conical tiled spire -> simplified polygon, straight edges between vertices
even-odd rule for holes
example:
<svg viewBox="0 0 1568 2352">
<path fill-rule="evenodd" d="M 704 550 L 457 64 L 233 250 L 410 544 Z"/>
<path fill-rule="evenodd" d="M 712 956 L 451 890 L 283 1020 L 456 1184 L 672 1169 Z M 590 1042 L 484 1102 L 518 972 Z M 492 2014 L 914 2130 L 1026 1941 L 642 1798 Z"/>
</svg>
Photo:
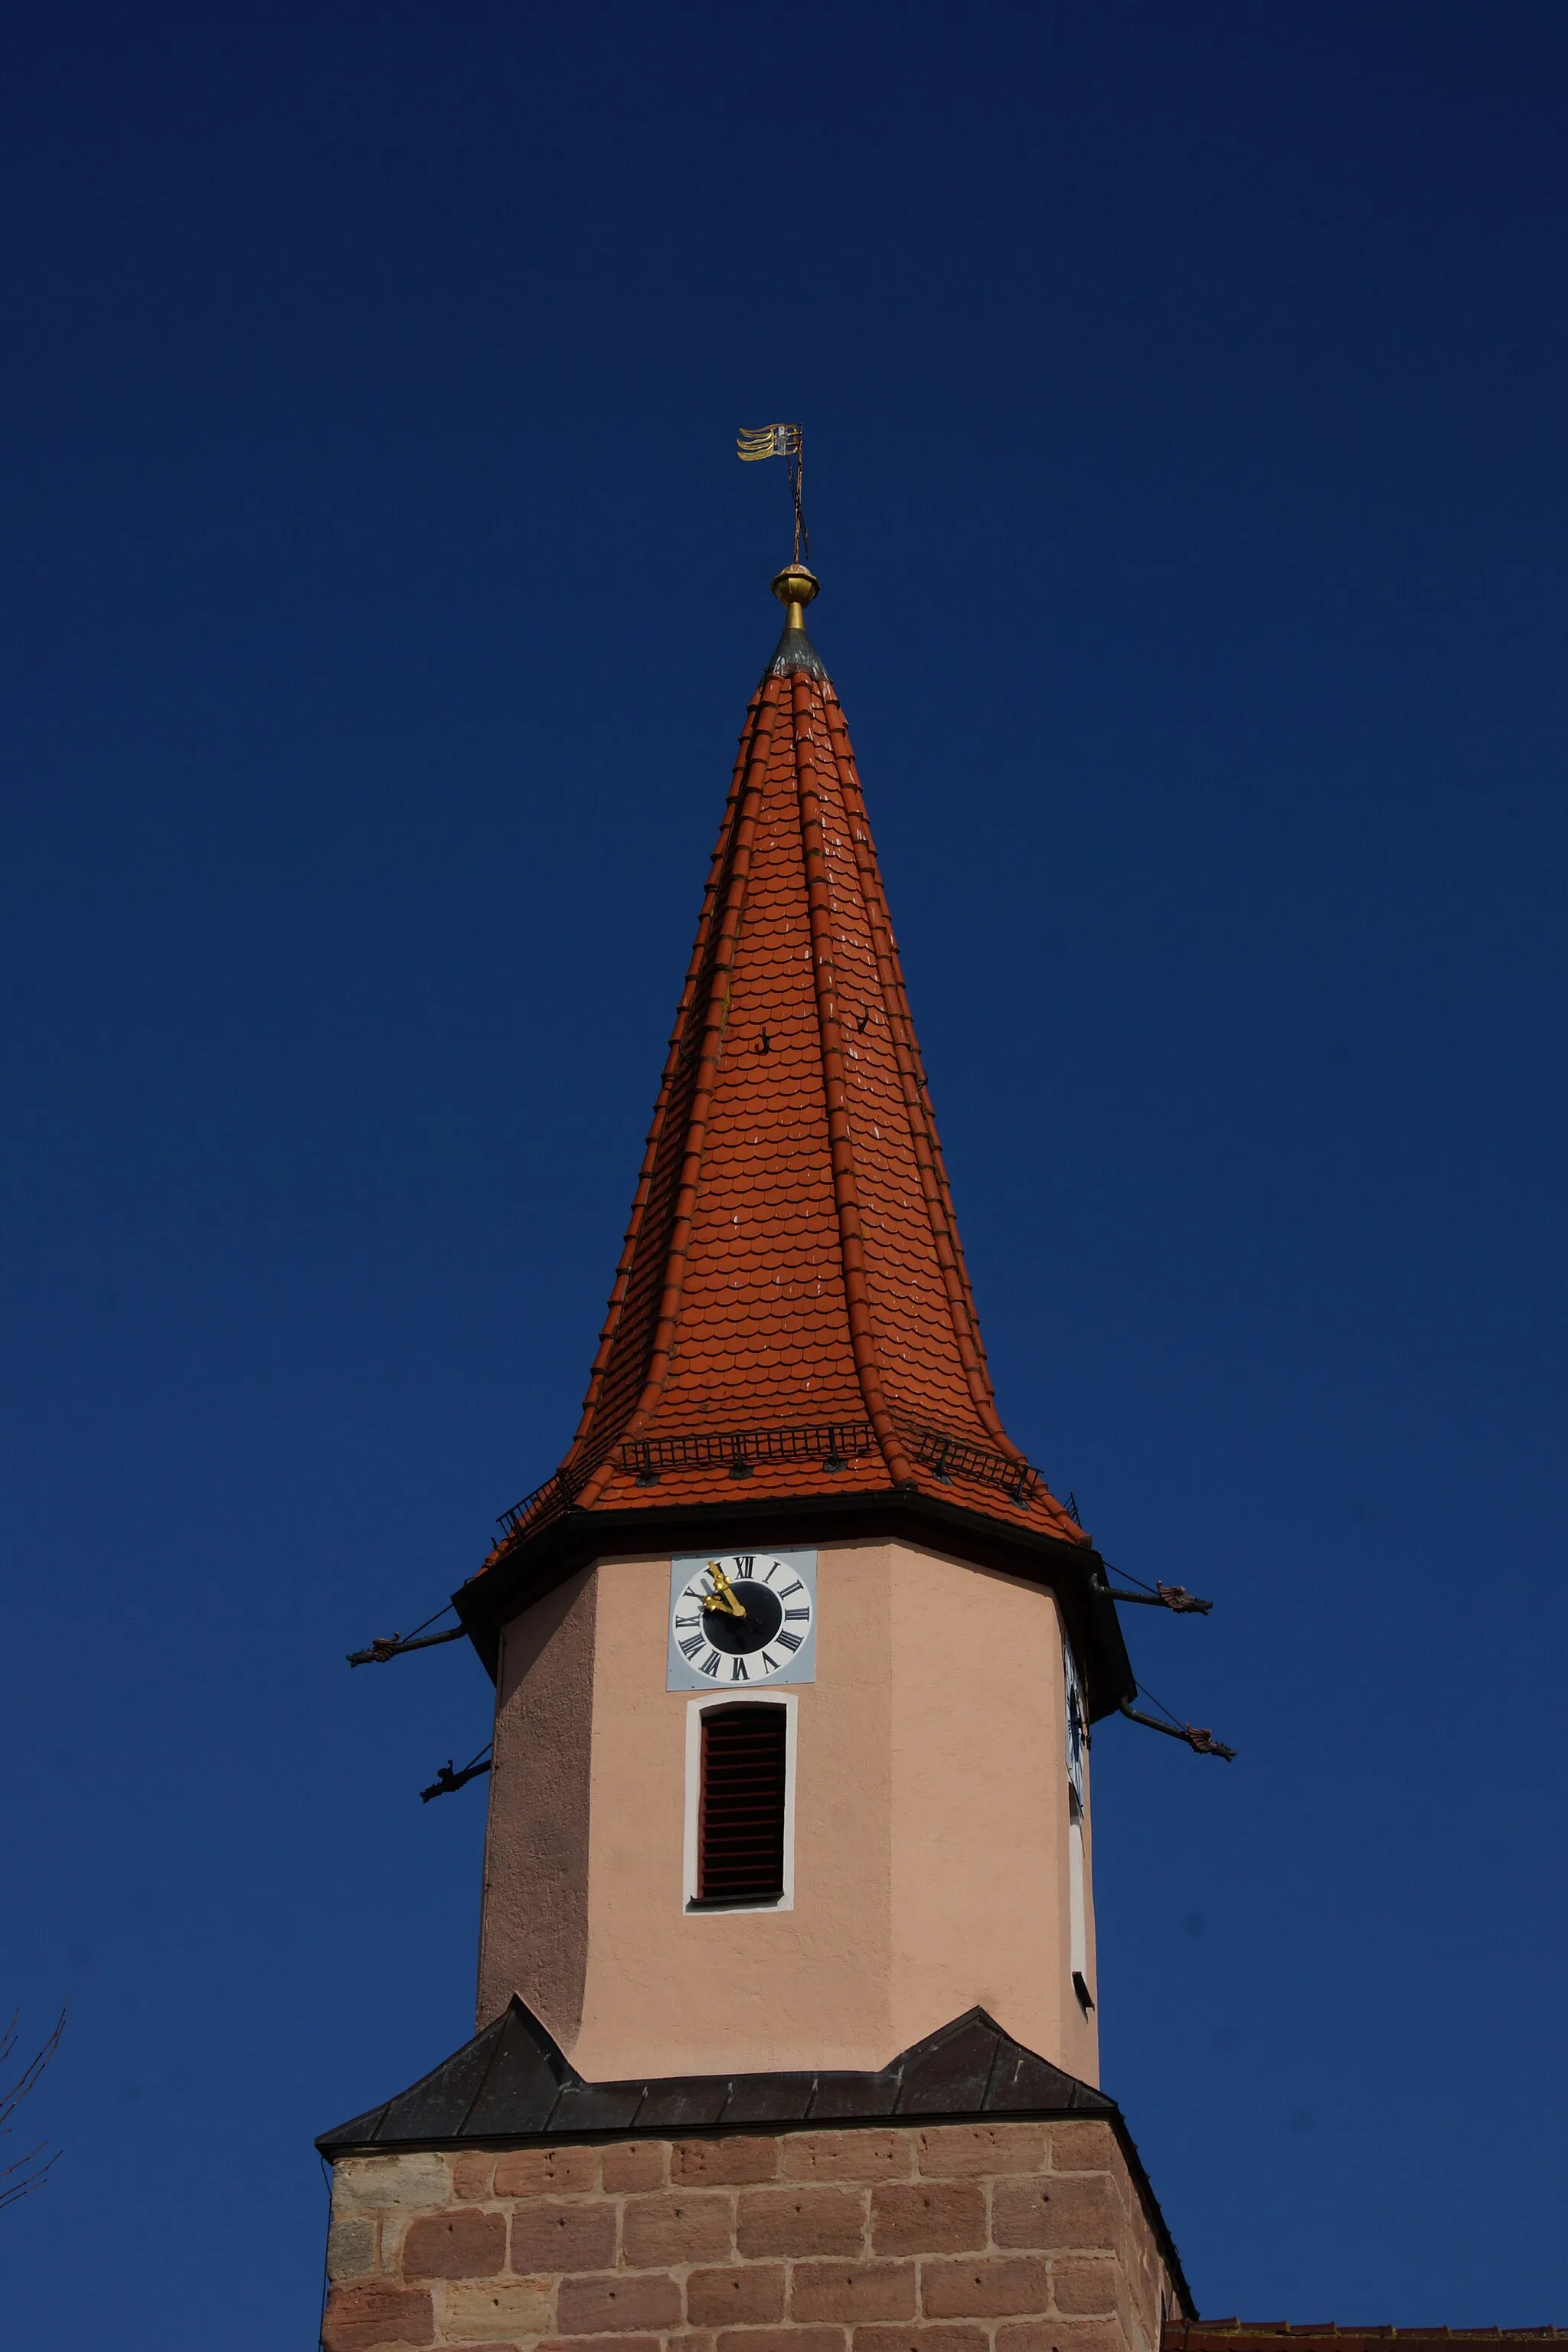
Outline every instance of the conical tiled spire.
<svg viewBox="0 0 1568 2352">
<path fill-rule="evenodd" d="M 511 1515 L 501 1552 L 571 1507 L 586 1512 L 894 1489 L 928 1495 L 1046 1536 L 1088 1540 L 1006 1436 L 996 1411 L 865 805 L 841 706 L 803 626 L 816 580 L 793 566 L 773 585 L 789 610 L 784 637 L 750 706 L 606 1320 L 576 1436 L 555 1478 Z"/>
</svg>

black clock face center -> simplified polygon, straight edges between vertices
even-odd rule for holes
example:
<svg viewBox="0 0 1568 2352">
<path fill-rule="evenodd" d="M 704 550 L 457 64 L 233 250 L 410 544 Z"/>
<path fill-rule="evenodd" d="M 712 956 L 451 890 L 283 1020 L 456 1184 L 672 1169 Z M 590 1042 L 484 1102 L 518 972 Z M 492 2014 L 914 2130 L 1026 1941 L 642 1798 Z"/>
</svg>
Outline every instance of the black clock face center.
<svg viewBox="0 0 1568 2352">
<path fill-rule="evenodd" d="M 764 1647 L 780 1632 L 784 1614 L 782 1601 L 765 1584 L 752 1579 L 732 1580 L 730 1588 L 746 1613 L 739 1618 L 722 1607 L 703 1610 L 703 1630 L 714 1649 L 728 1654 L 749 1654 Z"/>
</svg>

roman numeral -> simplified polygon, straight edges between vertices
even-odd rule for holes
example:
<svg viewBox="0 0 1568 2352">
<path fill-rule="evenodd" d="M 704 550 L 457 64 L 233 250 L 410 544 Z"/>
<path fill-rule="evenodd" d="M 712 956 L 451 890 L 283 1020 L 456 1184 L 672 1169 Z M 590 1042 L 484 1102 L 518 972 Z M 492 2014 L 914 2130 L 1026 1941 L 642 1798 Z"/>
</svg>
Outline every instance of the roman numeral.
<svg viewBox="0 0 1568 2352">
<path fill-rule="evenodd" d="M 803 1582 L 798 1580 L 781 1589 L 781 1596 L 786 1598 L 805 1589 Z"/>
<path fill-rule="evenodd" d="M 732 1658 L 731 1678 L 732 1682 L 738 1680 L 746 1681 L 750 1679 L 745 1659 L 737 1655 Z"/>
<path fill-rule="evenodd" d="M 769 1651 L 763 1650 L 762 1663 L 765 1670 L 771 1673 L 777 1671 L 783 1662 L 773 1657 Z"/>
<path fill-rule="evenodd" d="M 717 1675 L 721 1663 L 720 1654 L 710 1649 L 706 1656 L 698 1663 L 698 1671 L 711 1676 Z"/>
<path fill-rule="evenodd" d="M 737 1569 L 740 1575 L 749 1578 L 755 1565 L 754 1556 L 736 1556 Z"/>
<path fill-rule="evenodd" d="M 685 1615 L 677 1615 L 674 1622 L 678 1628 L 693 1626 L 700 1623 L 700 1617 L 698 1613 Z"/>
<path fill-rule="evenodd" d="M 777 1570 L 778 1565 L 777 1561 L 770 1561 L 764 1570 L 761 1571 L 759 1580 L 771 1585 L 773 1577 Z"/>
<path fill-rule="evenodd" d="M 775 1638 L 780 1645 L 792 1653 L 797 1651 L 802 1644 L 802 1637 L 782 1631 Z"/>
<path fill-rule="evenodd" d="M 809 1608 L 799 1608 L 784 1611 L 785 1622 L 809 1622 L 810 1617 Z"/>
<path fill-rule="evenodd" d="M 689 1662 L 694 1661 L 697 1654 L 704 1645 L 703 1637 L 700 1635 L 691 1635 L 679 1643 L 679 1647 Z"/>
</svg>

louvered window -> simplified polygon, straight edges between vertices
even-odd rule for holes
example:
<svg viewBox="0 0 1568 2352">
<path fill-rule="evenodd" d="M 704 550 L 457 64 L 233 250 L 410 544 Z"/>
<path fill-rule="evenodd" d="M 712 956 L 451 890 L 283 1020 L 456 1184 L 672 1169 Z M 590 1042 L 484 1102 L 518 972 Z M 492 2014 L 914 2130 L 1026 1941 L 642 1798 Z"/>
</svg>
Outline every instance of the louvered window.
<svg viewBox="0 0 1568 2352">
<path fill-rule="evenodd" d="M 782 1705 L 752 1703 L 703 1710 L 701 1720 L 701 1771 L 698 1824 L 697 1900 L 701 1903 L 759 1904 L 780 1900 L 784 1894 L 787 1709 Z"/>
</svg>

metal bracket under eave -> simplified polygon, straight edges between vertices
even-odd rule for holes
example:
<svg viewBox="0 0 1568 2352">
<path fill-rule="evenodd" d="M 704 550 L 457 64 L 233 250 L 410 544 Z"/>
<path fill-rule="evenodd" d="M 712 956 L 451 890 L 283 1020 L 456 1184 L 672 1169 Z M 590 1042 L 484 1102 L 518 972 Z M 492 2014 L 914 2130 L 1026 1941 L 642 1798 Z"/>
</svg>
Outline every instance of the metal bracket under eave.
<svg viewBox="0 0 1568 2352">
<path fill-rule="evenodd" d="M 1176 1613 L 1210 1613 L 1213 1601 L 1192 1594 L 1183 1586 L 1158 1581 L 1152 1592 L 1131 1591 L 1107 1588 L 1115 1601 L 1163 1607 Z"/>
<path fill-rule="evenodd" d="M 454 1793 L 472 1780 L 491 1772 L 493 1758 L 488 1752 L 482 1754 L 460 1770 L 455 1770 L 450 1758 L 439 1770 L 436 1780 L 430 1786 L 421 1790 L 421 1801 L 426 1803 L 441 1795 Z"/>
<path fill-rule="evenodd" d="M 1163 1723 L 1135 1709 L 1130 1701 L 1124 1700 L 1120 1705 L 1120 1712 L 1129 1719 L 1185 1743 L 1197 1754 L 1216 1756 L 1227 1761 L 1234 1760 L 1237 1750 L 1215 1738 L 1206 1727 Z"/>
<path fill-rule="evenodd" d="M 466 1638 L 466 1629 L 460 1625 L 437 1633 L 405 1638 L 397 1635 L 375 1638 L 368 1647 L 348 1654 L 347 1662 L 353 1668 L 369 1663 L 384 1663 L 399 1654 Z"/>
</svg>

